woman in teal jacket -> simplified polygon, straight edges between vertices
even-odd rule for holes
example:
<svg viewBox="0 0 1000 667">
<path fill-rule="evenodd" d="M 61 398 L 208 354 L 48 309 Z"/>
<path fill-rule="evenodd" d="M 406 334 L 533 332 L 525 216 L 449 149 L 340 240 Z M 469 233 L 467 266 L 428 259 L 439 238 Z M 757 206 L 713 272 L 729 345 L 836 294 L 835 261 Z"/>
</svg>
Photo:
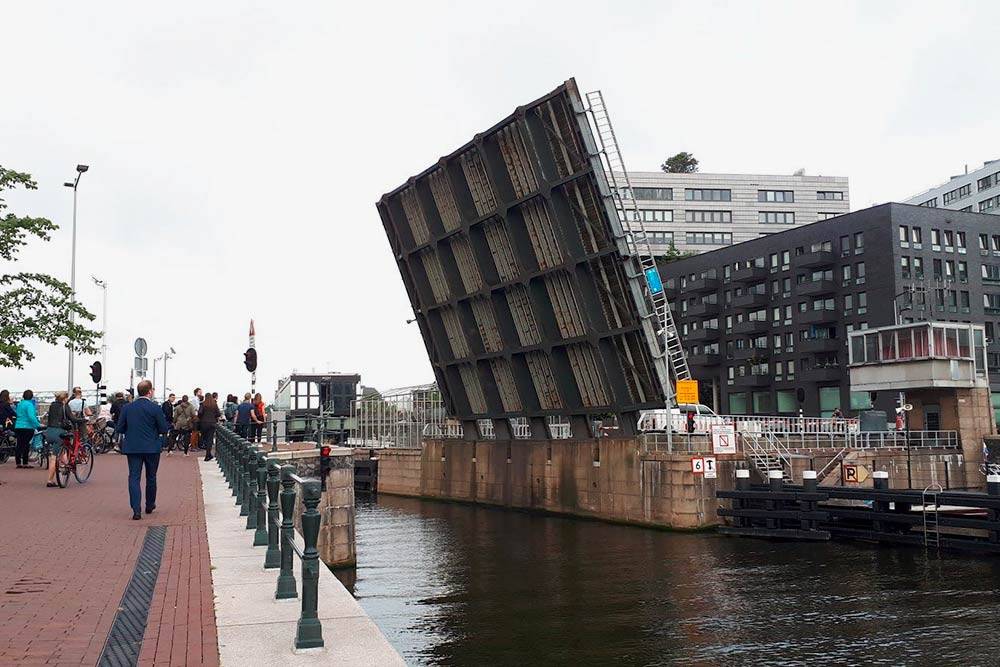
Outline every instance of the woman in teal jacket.
<svg viewBox="0 0 1000 667">
<path fill-rule="evenodd" d="M 36 430 L 41 426 L 37 414 L 37 410 L 33 398 L 33 393 L 30 389 L 24 391 L 22 400 L 18 402 L 15 411 L 16 418 L 14 427 L 16 439 L 16 449 L 15 456 L 17 468 L 29 468 L 28 457 L 31 442 Z"/>
</svg>

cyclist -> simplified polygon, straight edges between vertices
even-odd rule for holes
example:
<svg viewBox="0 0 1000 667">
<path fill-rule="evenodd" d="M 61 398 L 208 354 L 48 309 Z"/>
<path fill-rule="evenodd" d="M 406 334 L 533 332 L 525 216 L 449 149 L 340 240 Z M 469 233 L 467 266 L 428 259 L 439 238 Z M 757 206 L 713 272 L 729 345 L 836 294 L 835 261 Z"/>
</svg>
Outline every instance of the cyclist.
<svg viewBox="0 0 1000 667">
<path fill-rule="evenodd" d="M 5 390 L 0 391 L 0 430 L 7 430 L 12 429 L 16 418 L 16 414 L 13 406 L 11 403 L 9 390 Z"/>
<path fill-rule="evenodd" d="M 58 487 L 55 478 L 57 466 L 57 461 L 62 453 L 63 439 L 72 436 L 72 430 L 77 423 L 73 412 L 67 403 L 68 393 L 64 391 L 56 392 L 54 400 L 49 407 L 47 422 L 47 427 L 44 433 L 44 437 L 50 448 L 47 487 Z"/>
<path fill-rule="evenodd" d="M 33 391 L 29 389 L 24 391 L 22 400 L 18 402 L 15 412 L 16 416 L 14 428 L 17 441 L 15 458 L 17 468 L 29 468 L 28 461 L 28 455 L 31 441 L 36 431 L 41 425 L 38 419 Z"/>
</svg>

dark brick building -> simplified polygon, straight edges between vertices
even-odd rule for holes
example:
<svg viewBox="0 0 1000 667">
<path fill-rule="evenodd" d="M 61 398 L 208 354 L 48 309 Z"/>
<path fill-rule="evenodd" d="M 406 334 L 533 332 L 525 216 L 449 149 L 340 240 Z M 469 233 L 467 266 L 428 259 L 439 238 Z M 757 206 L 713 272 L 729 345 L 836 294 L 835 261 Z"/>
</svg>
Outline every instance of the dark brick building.
<svg viewBox="0 0 1000 667">
<path fill-rule="evenodd" d="M 989 340 L 988 362 L 993 392 L 1000 392 L 1000 345 L 996 339 L 1000 322 L 1000 224 L 995 216 L 890 203 L 798 227 L 660 266 L 694 376 L 700 380 L 702 401 L 721 413 L 796 414 L 801 406 L 806 415 L 830 414 L 837 406 L 849 414 L 872 406 L 869 393 L 850 392 L 846 343 L 849 331 L 893 324 L 898 312 L 899 322 L 930 320 L 983 323 Z M 891 410 L 896 396 L 875 395 L 875 408 Z"/>
</svg>

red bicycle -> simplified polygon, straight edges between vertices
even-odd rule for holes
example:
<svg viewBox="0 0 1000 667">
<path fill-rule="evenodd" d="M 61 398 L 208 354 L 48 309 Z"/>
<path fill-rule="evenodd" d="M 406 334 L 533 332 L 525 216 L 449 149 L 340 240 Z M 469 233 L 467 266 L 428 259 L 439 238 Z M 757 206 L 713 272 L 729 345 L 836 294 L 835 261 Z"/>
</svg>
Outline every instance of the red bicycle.
<svg viewBox="0 0 1000 667">
<path fill-rule="evenodd" d="M 85 483 L 92 474 L 94 463 L 94 450 L 90 443 L 85 443 L 81 440 L 79 430 L 75 429 L 72 433 L 63 437 L 63 448 L 57 460 L 56 473 L 57 484 L 61 488 L 65 488 L 68 484 L 71 472 L 79 483 Z"/>
</svg>

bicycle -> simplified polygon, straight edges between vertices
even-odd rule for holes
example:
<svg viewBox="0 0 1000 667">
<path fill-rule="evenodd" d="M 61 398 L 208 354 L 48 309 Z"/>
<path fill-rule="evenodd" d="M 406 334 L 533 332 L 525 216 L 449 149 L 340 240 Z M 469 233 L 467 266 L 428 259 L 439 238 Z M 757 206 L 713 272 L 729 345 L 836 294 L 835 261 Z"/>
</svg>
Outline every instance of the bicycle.
<svg viewBox="0 0 1000 667">
<path fill-rule="evenodd" d="M 0 435 L 0 464 L 5 463 L 16 450 L 16 438 L 12 429 L 4 429 Z"/>
<path fill-rule="evenodd" d="M 95 454 L 92 445 L 81 440 L 79 430 L 77 429 L 63 437 L 63 451 L 57 460 L 56 469 L 56 480 L 59 488 L 66 488 L 71 472 L 80 484 L 85 483 L 91 475 L 93 470 Z"/>
</svg>

